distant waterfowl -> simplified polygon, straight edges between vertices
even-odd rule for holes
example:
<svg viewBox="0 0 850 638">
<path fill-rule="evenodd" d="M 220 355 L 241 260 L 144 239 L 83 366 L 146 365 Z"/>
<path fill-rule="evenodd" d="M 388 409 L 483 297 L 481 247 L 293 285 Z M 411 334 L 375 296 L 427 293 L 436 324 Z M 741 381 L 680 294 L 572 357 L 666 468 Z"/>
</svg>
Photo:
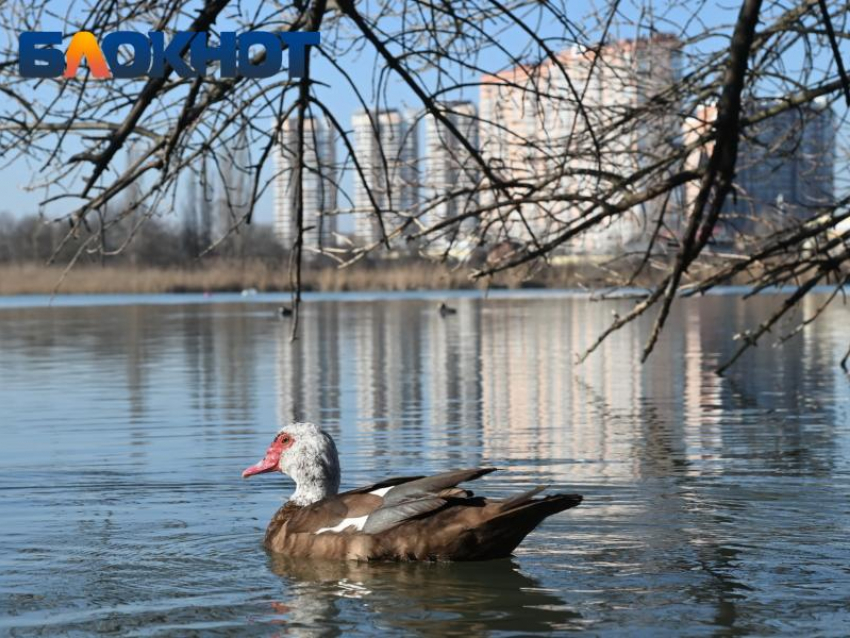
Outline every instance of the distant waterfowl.
<svg viewBox="0 0 850 638">
<path fill-rule="evenodd" d="M 438 307 L 438 311 L 441 316 L 444 317 L 448 315 L 452 315 L 457 313 L 456 309 L 449 306 L 443 301 Z"/>
<path fill-rule="evenodd" d="M 291 308 L 284 306 L 282 306 L 277 309 L 276 313 L 279 318 L 284 318 L 292 316 L 293 312 Z"/>
<path fill-rule="evenodd" d="M 245 470 L 242 477 L 271 472 L 288 474 L 296 482 L 296 489 L 289 501 L 275 514 L 266 530 L 264 544 L 268 550 L 295 558 L 371 560 L 482 560 L 506 557 L 546 517 L 581 504 L 582 496 L 575 494 L 556 494 L 534 499 L 544 488 L 538 487 L 504 500 L 494 500 L 474 496 L 472 492 L 456 486 L 495 471 L 490 467 L 457 470 L 426 477 L 417 476 L 393 478 L 339 494 L 340 470 L 337 449 L 330 435 L 311 423 L 294 423 L 280 430 L 261 461 Z"/>
</svg>

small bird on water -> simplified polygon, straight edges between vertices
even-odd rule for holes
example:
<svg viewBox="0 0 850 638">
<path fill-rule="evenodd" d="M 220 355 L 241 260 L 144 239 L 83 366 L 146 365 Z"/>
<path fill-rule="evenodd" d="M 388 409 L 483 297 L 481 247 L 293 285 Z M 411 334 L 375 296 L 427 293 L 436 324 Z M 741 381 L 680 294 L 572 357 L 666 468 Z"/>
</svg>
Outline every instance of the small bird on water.
<svg viewBox="0 0 850 638">
<path fill-rule="evenodd" d="M 292 316 L 292 310 L 288 307 L 282 306 L 277 309 L 277 314 L 278 318 L 284 318 Z"/>
<path fill-rule="evenodd" d="M 456 309 L 449 306 L 443 301 L 438 307 L 438 311 L 441 316 L 444 317 L 448 315 L 452 315 L 457 313 Z"/>
</svg>

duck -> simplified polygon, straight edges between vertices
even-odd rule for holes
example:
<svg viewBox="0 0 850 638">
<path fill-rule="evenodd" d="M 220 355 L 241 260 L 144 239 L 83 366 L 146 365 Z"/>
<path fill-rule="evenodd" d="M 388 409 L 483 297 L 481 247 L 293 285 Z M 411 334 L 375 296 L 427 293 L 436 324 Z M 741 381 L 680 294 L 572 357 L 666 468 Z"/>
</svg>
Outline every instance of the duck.
<svg viewBox="0 0 850 638">
<path fill-rule="evenodd" d="M 449 306 L 443 301 L 438 307 L 438 311 L 441 316 L 444 317 L 448 315 L 452 315 L 457 313 L 456 309 Z"/>
<path fill-rule="evenodd" d="M 285 504 L 275 513 L 265 531 L 263 546 L 273 554 L 284 554 L 291 558 L 366 561 L 469 561 L 507 558 L 525 537 L 547 517 L 579 505 L 584 498 L 577 494 L 556 494 L 535 498 L 545 487 L 537 487 L 501 500 L 480 497 L 460 485 L 494 472 L 494 466 L 454 470 L 428 476 L 408 476 L 388 478 L 373 484 L 340 493 L 340 466 L 338 452 L 332 437 L 315 424 L 299 422 L 287 425 L 278 432 L 261 460 L 243 471 L 243 478 L 272 472 L 288 475 L 295 483 L 295 491 Z"/>
<path fill-rule="evenodd" d="M 281 306 L 277 308 L 276 314 L 278 318 L 286 318 L 292 316 L 293 312 L 291 308 L 285 306 Z"/>
</svg>

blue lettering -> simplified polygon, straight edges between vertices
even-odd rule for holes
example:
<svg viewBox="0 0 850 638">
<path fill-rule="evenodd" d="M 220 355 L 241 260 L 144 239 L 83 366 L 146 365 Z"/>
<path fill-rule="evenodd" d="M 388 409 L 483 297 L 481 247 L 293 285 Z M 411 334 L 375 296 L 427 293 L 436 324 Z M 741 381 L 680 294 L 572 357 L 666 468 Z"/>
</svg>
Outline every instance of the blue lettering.
<svg viewBox="0 0 850 638">
<path fill-rule="evenodd" d="M 282 51 L 281 42 L 275 34 L 267 32 L 255 31 L 249 31 L 239 36 L 238 45 L 239 75 L 250 78 L 260 78 L 269 77 L 280 71 L 282 60 Z M 250 47 L 256 45 L 262 46 L 266 53 L 265 59 L 256 65 L 251 63 Z"/>
<path fill-rule="evenodd" d="M 114 78 L 132 78 L 141 76 L 147 72 L 151 64 L 151 45 L 148 37 L 141 33 L 128 31 L 119 31 L 106 35 L 103 39 L 101 48 Z M 119 48 L 122 44 L 133 48 L 133 56 L 132 61 L 122 65 L 119 56 Z"/>
<path fill-rule="evenodd" d="M 24 32 L 19 35 L 19 72 L 23 77 L 44 78 L 55 77 L 63 74 L 65 67 L 65 57 L 63 52 L 52 48 L 52 45 L 58 45 L 62 43 L 62 32 Z M 47 48 L 37 48 L 43 46 Z"/>
<path fill-rule="evenodd" d="M 320 45 L 320 32 L 278 32 L 250 31 L 239 35 L 231 31 L 221 32 L 218 46 L 211 46 L 207 32 L 176 32 L 166 45 L 164 32 L 152 31 L 146 34 L 130 31 L 117 31 L 106 35 L 99 45 L 113 78 L 135 78 L 147 74 L 151 77 L 163 78 L 169 66 L 179 76 L 185 78 L 205 76 L 211 62 L 218 61 L 222 78 L 240 77 L 263 78 L 272 76 L 281 70 L 284 47 L 288 49 L 288 69 L 290 77 L 303 77 L 307 71 L 308 47 Z M 19 35 L 19 72 L 21 76 L 31 78 L 47 78 L 61 76 L 65 71 L 66 53 L 55 48 L 63 42 L 62 32 L 24 32 Z M 265 54 L 255 64 L 251 57 L 251 47 L 262 47 Z M 132 48 L 132 56 L 122 62 L 121 46 Z"/>
<path fill-rule="evenodd" d="M 280 37 L 288 47 L 289 51 L 289 77 L 302 77 L 306 72 L 306 50 L 307 46 L 320 44 L 320 32 L 280 32 Z"/>
<path fill-rule="evenodd" d="M 212 60 L 219 60 L 221 64 L 221 77 L 235 77 L 237 73 L 236 42 L 236 32 L 222 32 L 220 36 L 220 44 L 217 48 L 209 46 L 207 33 L 197 33 L 190 46 L 191 63 L 199 75 L 206 75 L 208 62 Z"/>
<path fill-rule="evenodd" d="M 176 32 L 173 38 L 166 48 L 163 32 L 148 32 L 151 41 L 153 58 L 150 70 L 150 77 L 165 77 L 165 63 L 169 64 L 180 77 L 198 77 L 198 73 L 182 59 L 181 52 L 190 42 L 196 34 L 195 32 Z"/>
</svg>

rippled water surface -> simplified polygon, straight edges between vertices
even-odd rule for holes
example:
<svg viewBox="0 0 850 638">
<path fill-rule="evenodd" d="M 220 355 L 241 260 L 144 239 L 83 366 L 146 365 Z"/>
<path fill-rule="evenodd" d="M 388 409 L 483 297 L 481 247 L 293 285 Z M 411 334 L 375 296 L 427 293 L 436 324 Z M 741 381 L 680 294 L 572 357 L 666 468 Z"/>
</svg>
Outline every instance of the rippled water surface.
<svg viewBox="0 0 850 638">
<path fill-rule="evenodd" d="M 316 297 L 305 304 L 301 339 L 289 343 L 289 324 L 274 319 L 275 299 L 73 298 L 68 306 L 25 307 L 32 300 L 0 300 L 0 635 L 87 635 L 98 632 L 126 635 L 525 635 L 541 632 L 605 635 L 849 635 L 850 617 L 850 381 L 836 365 L 850 339 L 850 309 L 838 306 L 780 348 L 762 344 L 722 379 L 711 372 L 735 348 L 729 334 L 758 323 L 783 299 L 777 296 L 746 306 L 732 294 L 680 302 L 658 349 L 643 368 L 637 362 L 649 325 L 641 322 L 616 334 L 580 367 L 574 357 L 629 301 L 595 302 L 569 295 L 451 298 L 459 313 L 441 319 L 434 298 Z M 337 564 L 295 562 L 265 553 L 260 544 L 264 525 L 292 487 L 283 477 L 267 475 L 243 482 L 239 472 L 261 456 L 278 426 L 296 418 L 320 422 L 335 436 L 342 455 L 344 488 L 385 477 L 491 463 L 505 469 L 480 481 L 480 492 L 497 496 L 542 484 L 585 495 L 584 505 L 545 521 L 510 560 L 473 564 Z M 803 312 L 813 313 L 819 301 L 812 298 Z"/>
</svg>

